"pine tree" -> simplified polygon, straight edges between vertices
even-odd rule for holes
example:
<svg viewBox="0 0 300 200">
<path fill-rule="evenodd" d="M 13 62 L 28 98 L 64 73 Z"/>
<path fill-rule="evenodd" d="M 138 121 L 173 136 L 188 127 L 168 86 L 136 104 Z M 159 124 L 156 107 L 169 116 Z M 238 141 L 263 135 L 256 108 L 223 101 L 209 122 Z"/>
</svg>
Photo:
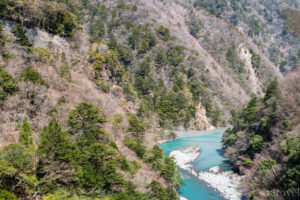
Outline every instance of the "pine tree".
<svg viewBox="0 0 300 200">
<path fill-rule="evenodd" d="M 34 147 L 33 136 L 33 132 L 28 121 L 27 117 L 26 116 L 23 120 L 19 133 L 19 143 L 20 143 L 26 147 Z"/>
<path fill-rule="evenodd" d="M 39 145 L 38 152 L 46 157 L 51 158 L 55 160 L 59 159 L 64 160 L 69 160 L 68 156 L 71 151 L 70 144 L 70 142 L 67 137 L 67 132 L 62 130 L 62 128 L 58 121 L 54 119 L 53 119 L 49 122 L 48 126 L 44 127 L 43 131 L 41 132 Z"/>
</svg>

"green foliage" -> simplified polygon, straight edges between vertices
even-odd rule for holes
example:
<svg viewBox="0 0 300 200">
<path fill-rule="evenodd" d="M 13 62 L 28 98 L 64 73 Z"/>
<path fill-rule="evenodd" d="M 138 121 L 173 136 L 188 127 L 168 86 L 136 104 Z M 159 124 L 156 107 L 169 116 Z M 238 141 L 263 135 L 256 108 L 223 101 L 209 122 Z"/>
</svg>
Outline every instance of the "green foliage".
<svg viewBox="0 0 300 200">
<path fill-rule="evenodd" d="M 158 67 L 160 67 L 166 64 L 167 62 L 167 55 L 165 51 L 163 50 L 158 50 L 156 56 L 155 62 Z"/>
<path fill-rule="evenodd" d="M 139 117 L 133 114 L 130 114 L 128 117 L 129 125 L 128 132 L 130 132 L 134 137 L 137 141 L 142 142 L 144 138 L 144 132 L 146 131 L 146 127 L 145 125 Z"/>
<path fill-rule="evenodd" d="M 26 116 L 23 120 L 22 124 L 19 131 L 19 143 L 25 146 L 26 147 L 34 147 L 33 136 L 33 132 L 28 121 L 27 117 Z"/>
<path fill-rule="evenodd" d="M 4 100 L 6 99 L 8 94 L 14 94 L 18 89 L 18 88 L 13 78 L 5 69 L 1 68 L 0 69 L 0 100 Z"/>
<path fill-rule="evenodd" d="M 62 65 L 59 69 L 59 74 L 60 76 L 65 78 L 67 81 L 71 82 L 72 80 L 70 68 L 68 64 L 69 63 L 66 63 Z"/>
<path fill-rule="evenodd" d="M 50 159 L 50 157 L 53 161 L 58 160 L 72 160 L 71 155 L 72 157 L 71 151 L 70 153 L 71 148 L 71 144 L 68 138 L 67 137 L 67 132 L 62 130 L 62 128 L 58 121 L 54 119 L 51 119 L 48 124 L 48 126 L 45 126 L 42 131 L 40 135 L 39 145 L 38 148 L 38 152 L 41 158 L 43 159 L 47 158 Z"/>
<path fill-rule="evenodd" d="M 22 25 L 18 24 L 12 29 L 12 33 L 16 36 L 17 39 L 16 42 L 23 46 L 30 47 L 34 46 L 33 45 L 33 44 L 28 38 L 26 34 L 26 30 L 24 29 Z"/>
<path fill-rule="evenodd" d="M 300 152 L 300 138 L 289 138 L 286 140 L 286 144 L 283 149 L 285 154 L 292 156 L 298 152 Z"/>
<path fill-rule="evenodd" d="M 159 26 L 156 30 L 156 31 L 158 35 L 163 41 L 167 41 L 171 39 L 170 37 L 170 33 L 169 29 L 161 25 L 162 26 Z"/>
<path fill-rule="evenodd" d="M 248 147 L 250 156 L 251 155 L 253 155 L 253 154 L 261 151 L 263 147 L 264 142 L 262 137 L 259 135 L 252 135 L 250 138 L 249 146 Z"/>
<path fill-rule="evenodd" d="M 269 99 L 273 96 L 277 94 L 278 90 L 278 83 L 277 79 L 275 79 L 271 81 L 268 85 L 265 93 L 264 100 L 265 101 Z"/>
<path fill-rule="evenodd" d="M 243 111 L 243 115 L 245 122 L 250 124 L 250 126 L 252 122 L 253 123 L 256 119 L 256 114 L 258 110 L 257 106 L 258 100 L 259 99 L 255 96 L 253 96 L 250 101 L 249 101 L 247 106 Z"/>
<path fill-rule="evenodd" d="M 205 8 L 210 12 L 216 16 L 219 17 L 221 17 L 225 10 L 228 8 L 227 3 L 221 0 L 196 0 L 194 4 L 195 7 L 199 7 L 198 6 Z"/>
<path fill-rule="evenodd" d="M 103 36 L 105 35 L 106 31 L 106 27 L 104 21 L 103 23 L 103 19 L 99 19 L 91 21 L 90 27 L 90 31 L 89 33 L 91 36 L 90 41 L 93 42 L 100 42 Z"/>
<path fill-rule="evenodd" d="M 162 170 L 161 172 L 164 177 L 168 180 L 178 181 L 176 180 L 177 178 L 177 170 L 176 165 L 173 159 L 173 158 L 166 157 L 165 159 L 164 157 L 164 161 L 165 165 Z"/>
<path fill-rule="evenodd" d="M 2 56 L 3 59 L 6 60 L 10 58 L 10 56 L 5 46 L 7 41 L 7 39 L 4 34 L 3 25 L 2 21 L 1 23 L 0 21 L 0 52 Z"/>
<path fill-rule="evenodd" d="M 108 93 L 109 93 L 110 89 L 110 85 L 109 82 L 108 82 L 104 80 L 99 80 L 97 84 L 100 90 L 101 89 L 103 92 Z"/>
<path fill-rule="evenodd" d="M 23 71 L 22 71 L 20 75 L 20 79 L 26 82 L 32 82 L 34 84 L 42 85 L 48 88 L 49 86 L 48 82 L 47 84 L 46 82 L 42 77 L 42 76 L 39 72 L 34 69 L 30 67 L 28 67 Z"/>
<path fill-rule="evenodd" d="M 143 158 L 145 155 L 147 151 L 146 145 L 145 147 L 142 143 L 128 137 L 126 137 L 124 141 L 124 144 L 135 152 L 139 158 Z"/>
<path fill-rule="evenodd" d="M 256 69 L 260 68 L 261 62 L 261 57 L 253 51 L 254 50 L 250 48 L 249 50 L 252 56 L 251 60 L 252 66 Z"/>
<path fill-rule="evenodd" d="M 259 171 L 266 172 L 266 171 L 271 169 L 272 167 L 276 165 L 276 161 L 272 159 L 263 159 L 265 160 L 261 161 L 257 169 Z"/>
<path fill-rule="evenodd" d="M 171 200 L 169 199 L 175 200 L 179 200 L 179 197 L 177 193 L 173 188 L 169 187 L 165 189 L 160 183 L 156 181 L 153 181 L 147 186 L 150 191 L 150 199 L 165 200 Z"/>
<path fill-rule="evenodd" d="M 6 41 L 6 37 L 5 37 L 3 28 L 3 24 L 4 23 L 0 22 L 0 46 L 5 46 Z"/>
<path fill-rule="evenodd" d="M 227 137 L 226 138 L 224 141 L 225 142 L 223 142 L 226 147 L 233 146 L 235 141 L 236 141 L 236 137 L 235 134 L 231 134 Z"/>
<path fill-rule="evenodd" d="M 117 173 L 117 164 L 116 151 L 112 148 L 108 146 L 100 144 L 95 143 L 84 149 L 87 151 L 85 156 L 81 158 L 84 164 L 77 165 L 75 175 L 78 179 L 77 183 L 81 186 L 88 189 L 97 188 L 101 188 L 105 190 L 111 191 L 114 187 L 122 185 L 123 181 L 122 176 Z"/>
<path fill-rule="evenodd" d="M 291 122 L 292 121 L 288 118 L 285 118 L 283 122 L 283 126 L 286 128 L 288 128 Z"/>
<path fill-rule="evenodd" d="M 245 158 L 244 161 L 244 165 L 247 167 L 251 167 L 252 165 L 252 160 L 249 158 Z"/>
<path fill-rule="evenodd" d="M 70 112 L 68 121 L 69 133 L 63 130 L 57 120 L 53 119 L 49 122 L 48 126 L 44 127 L 40 137 L 40 142 L 38 150 L 38 154 L 40 158 L 38 169 L 38 173 L 41 179 L 40 187 L 42 193 L 53 192 L 65 185 L 71 185 L 75 188 L 79 188 L 87 192 L 94 193 L 94 189 L 106 192 L 113 191 L 117 188 L 122 187 L 123 183 L 122 175 L 118 173 L 119 154 L 117 145 L 112 142 L 105 144 L 105 140 L 100 141 L 100 136 L 104 134 L 100 125 L 106 121 L 102 116 L 99 109 L 93 105 L 83 102 L 75 107 L 75 109 Z M 63 170 L 60 166 L 64 166 Z"/>
<path fill-rule="evenodd" d="M 122 114 L 118 113 L 114 114 L 111 120 L 112 125 L 116 128 L 121 129 L 123 129 L 122 124 L 122 123 L 124 119 Z"/>
<path fill-rule="evenodd" d="M 195 14 L 193 14 L 190 16 L 190 20 L 187 23 L 187 24 L 189 28 L 189 30 L 192 36 L 195 36 L 193 37 L 198 38 L 198 34 L 200 31 L 202 27 L 203 22 L 196 17 Z"/>
<path fill-rule="evenodd" d="M 0 160 L 8 162 L 12 167 L 18 171 L 26 171 L 32 169 L 35 163 L 34 155 L 34 151 L 31 149 L 27 148 L 20 144 L 10 144 L 2 149 L 0 152 Z M 7 172 L 9 170 L 8 168 L 3 171 L 0 171 L 0 175 Z"/>
<path fill-rule="evenodd" d="M 162 90 L 159 94 L 159 99 L 155 103 L 154 107 L 160 118 L 160 126 L 165 127 L 171 127 L 172 125 L 179 124 L 183 124 L 188 127 L 189 121 L 190 123 L 191 118 L 195 116 L 195 107 L 192 103 L 191 100 L 184 91 L 180 91 L 176 93 L 171 90 Z"/>
<path fill-rule="evenodd" d="M 252 16 L 248 18 L 248 24 L 249 28 L 248 35 L 251 37 L 256 36 L 254 35 L 259 35 L 262 30 L 262 27 L 260 19 L 259 20 L 256 16 L 252 15 Z"/>
<path fill-rule="evenodd" d="M 126 160 L 125 156 L 121 161 L 121 169 L 125 171 L 129 171 L 130 173 L 131 169 L 129 162 Z"/>
<path fill-rule="evenodd" d="M 82 146 L 99 140 L 101 135 L 105 134 L 104 133 L 101 128 L 101 124 L 102 124 L 107 121 L 106 120 L 98 108 L 95 106 L 86 102 L 83 102 L 81 103 L 75 107 L 75 109 L 70 112 L 68 120 L 68 125 L 70 128 L 69 130 L 71 134 L 77 135 L 81 135 L 82 136 L 77 139 L 82 142 Z"/>
<path fill-rule="evenodd" d="M 6 190 L 0 190 L 0 200 L 17 200 L 17 197 L 12 193 Z"/>
<path fill-rule="evenodd" d="M 152 163 L 154 169 L 159 170 L 161 169 L 162 165 L 163 165 L 162 160 L 164 157 L 162 148 L 157 145 L 156 144 L 150 152 L 150 155 L 147 162 Z"/>
<path fill-rule="evenodd" d="M 167 136 L 169 140 L 174 140 L 178 137 L 176 133 L 172 131 L 167 135 L 169 136 Z"/>
<path fill-rule="evenodd" d="M 58 34 L 62 36 L 72 36 L 76 27 L 76 21 L 74 15 L 66 9 L 71 5 L 66 2 L 44 1 L 39 1 L 34 4 L 25 3 L 21 0 L 7 0 L 5 1 L 1 1 L 0 4 L 1 9 L 0 12 L 0 18 L 6 20 L 16 20 L 20 23 L 30 27 L 35 26 L 42 28 L 52 33 Z M 21 28 L 17 27 L 18 34 L 21 34 L 21 38 L 20 42 L 25 46 L 32 46 L 29 41 L 24 40 L 22 30 L 20 33 Z M 28 12 L 19 12 L 21 8 L 21 10 L 25 10 Z M 19 16 L 17 19 L 14 17 L 17 13 Z M 73 12 L 75 12 L 75 7 L 73 7 Z M 43 21 L 43 23 L 40 22 Z"/>
<path fill-rule="evenodd" d="M 167 54 L 167 58 L 169 65 L 175 66 L 179 66 L 184 60 L 184 56 L 183 52 L 184 48 L 183 46 L 173 46 L 169 48 Z"/>
</svg>

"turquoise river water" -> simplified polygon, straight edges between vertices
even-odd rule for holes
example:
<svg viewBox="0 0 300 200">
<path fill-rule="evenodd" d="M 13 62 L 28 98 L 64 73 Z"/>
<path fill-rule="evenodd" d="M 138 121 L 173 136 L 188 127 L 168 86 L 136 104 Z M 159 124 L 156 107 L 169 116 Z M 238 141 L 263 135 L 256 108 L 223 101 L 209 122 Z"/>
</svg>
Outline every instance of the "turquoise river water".
<svg viewBox="0 0 300 200">
<path fill-rule="evenodd" d="M 166 157 L 171 151 L 187 147 L 198 145 L 200 146 L 200 154 L 198 158 L 192 162 L 194 167 L 197 171 L 206 170 L 212 167 L 217 166 L 221 166 L 224 171 L 230 169 L 228 162 L 230 162 L 223 155 L 224 153 L 221 142 L 224 129 L 218 129 L 209 133 L 201 131 L 194 133 L 196 136 L 188 137 L 182 137 L 177 140 L 161 144 L 160 145 L 163 149 Z M 219 192 L 215 190 L 204 182 L 193 176 L 181 170 L 180 172 L 185 183 L 185 185 L 180 187 L 180 195 L 190 200 L 223 200 Z"/>
</svg>

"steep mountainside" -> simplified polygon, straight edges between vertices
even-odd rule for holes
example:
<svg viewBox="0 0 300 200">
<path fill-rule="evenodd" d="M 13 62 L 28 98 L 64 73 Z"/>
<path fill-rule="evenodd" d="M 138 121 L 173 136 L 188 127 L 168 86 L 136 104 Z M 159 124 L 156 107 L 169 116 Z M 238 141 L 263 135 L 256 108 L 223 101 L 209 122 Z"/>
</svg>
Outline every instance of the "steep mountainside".
<svg viewBox="0 0 300 200">
<path fill-rule="evenodd" d="M 181 0 L 0 0 L 0 131 L 0 159 L 4 164 L 0 166 L 1 186 L 1 194 L 24 199 L 49 199 L 65 195 L 67 199 L 77 196 L 82 199 L 98 197 L 117 199 L 178 199 L 175 190 L 180 182 L 174 163 L 171 159 L 163 158 L 162 150 L 156 145 L 157 141 L 172 139 L 177 136 L 168 130 L 176 129 L 208 129 L 214 126 L 223 126 L 229 123 L 232 109 L 240 107 L 248 101 L 253 93 L 261 98 L 268 82 L 272 79 L 282 77 L 277 65 L 261 45 L 238 28 L 226 21 L 226 17 L 215 16 L 213 11 L 195 6 L 195 1 Z M 17 152 L 16 163 L 9 159 L 10 152 Z M 22 163 L 18 158 L 27 157 L 26 163 Z M 71 187 L 75 192 L 68 192 Z M 289 48 L 295 48 L 292 43 Z"/>
<path fill-rule="evenodd" d="M 299 155 L 300 151 L 300 82 L 300 70 L 291 73 L 283 80 L 279 83 L 275 80 L 270 83 L 264 97 L 262 98 L 252 97 L 247 106 L 235 113 L 233 123 L 233 128 L 227 130 L 224 136 L 224 144 L 227 149 L 227 154 L 233 162 L 235 168 L 246 177 L 244 180 L 248 193 L 249 198 L 254 199 L 297 199 L 300 180 L 299 174 L 300 168 L 300 159 Z"/>
<path fill-rule="evenodd" d="M 300 4 L 298 0 L 273 0 L 269 1 L 259 0 L 240 0 L 242 1 L 232 0 L 223 1 L 219 0 L 195 0 L 194 6 L 199 8 L 201 7 L 206 9 L 217 16 L 218 18 L 226 20 L 234 25 L 248 36 L 270 60 L 275 66 L 280 68 L 280 71 L 284 72 L 295 70 L 300 64 L 300 48 L 299 22 Z"/>
</svg>

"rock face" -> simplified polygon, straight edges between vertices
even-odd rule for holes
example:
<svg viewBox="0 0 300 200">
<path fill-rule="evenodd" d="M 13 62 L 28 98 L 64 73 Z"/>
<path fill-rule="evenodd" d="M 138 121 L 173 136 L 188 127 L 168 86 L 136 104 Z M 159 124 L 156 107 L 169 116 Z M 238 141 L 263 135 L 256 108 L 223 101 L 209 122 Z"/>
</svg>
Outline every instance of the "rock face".
<svg viewBox="0 0 300 200">
<path fill-rule="evenodd" d="M 196 107 L 195 118 L 194 124 L 190 127 L 196 130 L 209 130 L 214 128 L 214 126 L 212 126 L 209 120 L 206 115 L 206 111 L 204 107 L 200 104 Z"/>
<path fill-rule="evenodd" d="M 197 146 L 195 146 L 184 148 L 177 150 L 171 152 L 169 156 L 170 157 L 174 157 L 175 159 L 176 165 L 181 168 L 186 170 L 190 170 L 192 167 L 190 163 L 197 158 L 200 154 L 199 149 L 200 148 L 197 144 Z"/>
<path fill-rule="evenodd" d="M 249 80 L 250 88 L 251 88 L 253 93 L 256 94 L 261 94 L 262 92 L 261 86 L 259 81 L 255 73 L 255 71 L 252 65 L 252 56 L 248 49 L 242 44 L 241 43 L 238 49 L 239 49 L 239 56 L 244 63 L 245 64 L 245 68 L 249 74 Z"/>
</svg>

